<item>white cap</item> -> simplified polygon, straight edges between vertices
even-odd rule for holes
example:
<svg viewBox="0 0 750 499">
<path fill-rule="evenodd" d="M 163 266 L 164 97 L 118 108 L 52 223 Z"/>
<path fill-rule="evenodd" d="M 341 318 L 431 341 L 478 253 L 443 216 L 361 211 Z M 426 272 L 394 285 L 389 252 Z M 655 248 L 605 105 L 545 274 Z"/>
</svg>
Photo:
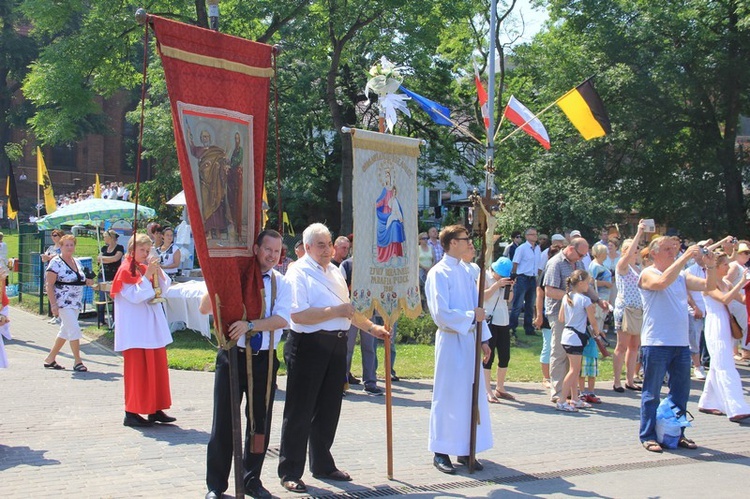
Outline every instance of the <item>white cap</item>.
<svg viewBox="0 0 750 499">
<path fill-rule="evenodd" d="M 570 234 L 571 238 L 576 237 L 581 237 L 581 232 L 578 230 L 574 230 L 570 232 Z"/>
</svg>

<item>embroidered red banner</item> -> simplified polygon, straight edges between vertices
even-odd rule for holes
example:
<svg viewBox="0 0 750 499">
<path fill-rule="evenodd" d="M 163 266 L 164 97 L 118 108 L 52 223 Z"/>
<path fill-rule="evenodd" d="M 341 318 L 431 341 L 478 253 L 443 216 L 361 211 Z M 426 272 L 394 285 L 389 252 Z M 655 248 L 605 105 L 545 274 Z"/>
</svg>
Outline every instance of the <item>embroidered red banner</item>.
<svg viewBox="0 0 750 499">
<path fill-rule="evenodd" d="M 199 262 L 212 300 L 217 292 L 221 301 L 221 317 L 225 325 L 243 318 L 250 320 L 260 317 L 260 288 L 262 284 L 252 251 L 254 239 L 261 228 L 261 206 L 266 148 L 270 78 L 273 74 L 271 46 L 172 21 L 156 16 L 150 16 L 151 25 L 156 35 L 158 50 L 162 60 L 171 106 L 178 157 L 189 217 Z"/>
</svg>

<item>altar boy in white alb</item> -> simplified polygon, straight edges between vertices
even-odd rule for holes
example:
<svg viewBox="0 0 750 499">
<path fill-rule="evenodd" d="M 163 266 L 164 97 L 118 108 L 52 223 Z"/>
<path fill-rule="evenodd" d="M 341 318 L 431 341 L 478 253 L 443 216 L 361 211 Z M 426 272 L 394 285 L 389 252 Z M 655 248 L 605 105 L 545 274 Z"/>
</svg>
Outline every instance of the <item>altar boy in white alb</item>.
<svg viewBox="0 0 750 499">
<path fill-rule="evenodd" d="M 467 464 L 470 444 L 472 389 L 475 368 L 479 368 L 475 356 L 475 333 L 478 326 L 482 340 L 482 349 L 486 360 L 490 356 L 487 342 L 491 336 L 484 320 L 485 316 L 484 310 L 478 306 L 478 288 L 470 267 L 462 261 L 463 256 L 473 253 L 472 242 L 465 227 L 459 225 L 447 226 L 441 231 L 439 239 L 446 256 L 428 271 L 425 287 L 425 292 L 431 316 L 438 327 L 435 345 L 435 376 L 430 418 L 429 450 L 435 453 L 434 465 L 439 471 L 451 474 L 456 472 L 448 455 L 457 455 L 459 464 Z M 487 398 L 481 395 L 478 399 L 479 409 L 479 423 L 477 430 L 476 451 L 480 452 L 491 448 L 493 443 Z M 477 461 L 474 468 L 480 470 L 484 467 Z"/>
</svg>

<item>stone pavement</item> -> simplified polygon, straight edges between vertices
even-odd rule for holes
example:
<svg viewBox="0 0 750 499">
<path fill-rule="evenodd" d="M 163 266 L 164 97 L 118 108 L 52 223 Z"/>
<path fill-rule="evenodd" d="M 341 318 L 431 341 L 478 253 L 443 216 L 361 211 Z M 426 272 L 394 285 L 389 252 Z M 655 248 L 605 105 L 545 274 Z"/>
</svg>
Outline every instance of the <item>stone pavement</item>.
<svg viewBox="0 0 750 499">
<path fill-rule="evenodd" d="M 409 495 L 414 497 L 577 496 L 618 497 L 739 497 L 750 474 L 750 427 L 730 423 L 727 419 L 698 413 L 696 404 L 702 383 L 694 380 L 689 409 L 695 413 L 694 427 L 688 433 L 701 447 L 696 451 L 677 450 L 658 455 L 644 451 L 637 440 L 639 398 L 636 393 L 614 394 L 609 383 L 599 383 L 603 405 L 573 415 L 555 412 L 539 384 L 513 383 L 507 385 L 520 401 L 491 406 L 495 448 L 479 455 L 486 468 L 470 476 L 463 468 L 455 476 L 442 475 L 431 466 L 431 456 L 426 449 L 431 382 L 409 380 L 394 384 L 394 480 L 386 479 L 384 397 L 372 397 L 353 390 L 344 400 L 334 453 L 338 466 L 353 475 L 353 483 L 326 483 L 304 475 L 310 495 L 318 497 L 380 497 Z M 5 344 L 11 368 L 0 371 L 2 402 L 0 406 L 0 496 L 13 498 L 49 496 L 95 498 L 126 497 L 204 497 L 205 446 L 210 432 L 213 374 L 202 372 L 170 371 L 174 406 L 168 413 L 178 418 L 177 424 L 140 430 L 123 427 L 122 358 L 95 343 L 82 342 L 83 357 L 90 373 L 73 373 L 71 355 L 66 346 L 57 361 L 68 369 L 56 372 L 41 367 L 58 329 L 37 316 L 13 308 L 12 323 L 13 340 Z M 284 491 L 275 475 L 285 378 L 281 378 L 264 481 L 271 492 L 281 497 L 304 497 Z M 747 394 L 750 386 L 750 369 L 740 367 Z"/>
</svg>

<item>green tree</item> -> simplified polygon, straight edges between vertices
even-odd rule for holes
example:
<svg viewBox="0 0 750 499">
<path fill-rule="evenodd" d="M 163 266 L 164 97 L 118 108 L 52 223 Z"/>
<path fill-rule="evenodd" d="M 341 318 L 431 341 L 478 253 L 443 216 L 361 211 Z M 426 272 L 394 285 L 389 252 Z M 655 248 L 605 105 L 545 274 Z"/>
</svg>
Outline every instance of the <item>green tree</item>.
<svg viewBox="0 0 750 499">
<path fill-rule="evenodd" d="M 14 97 L 19 91 L 28 69 L 28 65 L 37 55 L 37 45 L 26 33 L 30 23 L 24 16 L 19 6 L 21 2 L 17 0 L 7 0 L 0 3 L 0 81 L 4 82 L 0 91 L 0 143 L 9 144 L 12 138 L 12 130 L 24 129 L 24 122 L 30 111 L 29 106 L 22 103 L 20 99 L 15 101 Z M 8 156 L 4 147 L 0 151 L 0 174 L 4 177 L 7 173 Z"/>
<path fill-rule="evenodd" d="M 518 51 L 512 83 L 538 110 L 587 77 L 596 74 L 595 82 L 613 121 L 613 135 L 583 144 L 567 123 L 560 121 L 560 112 L 550 112 L 543 117 L 553 141 L 553 153 L 527 157 L 534 165 L 532 172 L 547 164 L 542 174 L 555 179 L 560 170 L 578 173 L 579 193 L 588 191 L 593 197 L 584 197 L 599 207 L 605 199 L 626 213 L 633 209 L 651 215 L 691 236 L 725 230 L 738 235 L 748 234 L 742 189 L 742 167 L 735 150 L 739 114 L 747 110 L 750 70 L 744 62 L 750 54 L 750 32 L 745 25 L 747 2 L 729 0 L 712 2 L 697 0 L 665 3 L 640 1 L 558 0 L 550 2 L 552 19 L 549 31 Z M 575 204 L 574 218 L 585 223 L 586 205 Z M 532 179 L 539 187 L 549 183 L 541 174 Z M 515 162 L 510 170 L 516 172 L 523 168 Z"/>
</svg>

